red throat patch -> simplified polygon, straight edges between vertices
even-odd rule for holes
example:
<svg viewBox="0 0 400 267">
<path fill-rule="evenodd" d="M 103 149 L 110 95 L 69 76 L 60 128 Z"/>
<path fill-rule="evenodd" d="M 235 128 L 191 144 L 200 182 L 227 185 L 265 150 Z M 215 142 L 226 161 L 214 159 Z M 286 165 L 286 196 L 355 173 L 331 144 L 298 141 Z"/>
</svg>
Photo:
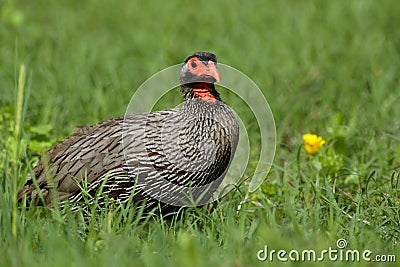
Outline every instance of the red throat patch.
<svg viewBox="0 0 400 267">
<path fill-rule="evenodd" d="M 194 93 L 195 97 L 200 98 L 206 101 L 211 102 L 215 102 L 216 100 L 215 96 L 212 93 L 211 84 L 207 83 L 201 83 L 197 84 L 192 88 Z"/>
</svg>

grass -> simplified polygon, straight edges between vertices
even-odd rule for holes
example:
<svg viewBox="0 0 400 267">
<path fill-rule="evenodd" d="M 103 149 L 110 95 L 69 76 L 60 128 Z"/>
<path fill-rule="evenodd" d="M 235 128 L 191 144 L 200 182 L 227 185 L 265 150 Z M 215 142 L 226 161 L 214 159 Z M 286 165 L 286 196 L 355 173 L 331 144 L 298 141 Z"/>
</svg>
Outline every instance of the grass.
<svg viewBox="0 0 400 267">
<path fill-rule="evenodd" d="M 227 1 L 186 3 L 182 1 L 121 1 L 112 4 L 106 1 L 36 1 L 34 6 L 27 1 L 0 1 L 0 152 L 0 266 L 259 266 L 283 264 L 276 260 L 260 262 L 256 253 L 267 245 L 269 249 L 313 249 L 317 251 L 336 247 L 336 241 L 341 238 L 347 239 L 349 249 L 371 250 L 373 254 L 396 255 L 399 262 L 400 216 L 399 189 L 400 143 L 399 102 L 400 94 L 400 4 L 394 1 Z M 246 182 L 225 197 L 211 210 L 196 208 L 181 211 L 171 220 L 156 215 L 145 216 L 133 210 L 116 206 L 100 213 L 85 225 L 79 215 L 66 210 L 60 212 L 37 207 L 15 209 L 13 202 L 15 186 L 23 183 L 41 153 L 48 147 L 72 133 L 74 126 L 91 124 L 124 114 L 134 90 L 151 75 L 164 68 L 181 62 L 188 55 L 199 50 L 214 51 L 221 62 L 243 71 L 262 89 L 273 111 L 277 128 L 277 150 L 273 167 L 261 189 L 248 194 Z M 243 179 L 251 178 L 258 150 L 258 129 L 244 104 L 227 94 L 222 94 L 245 122 L 252 144 L 251 161 Z M 327 142 L 315 157 L 307 155 L 302 147 L 302 134 L 311 132 L 323 136 Z M 24 101 L 17 99 L 21 64 L 26 66 Z M 176 104 L 178 91 L 165 98 L 160 107 L 167 108 Z M 326 260 L 325 266 L 349 264 L 345 262 Z M 305 266 L 322 263 L 299 262 Z M 359 262 L 359 266 L 369 266 L 370 262 Z M 397 263 L 379 263 L 384 267 Z"/>
</svg>

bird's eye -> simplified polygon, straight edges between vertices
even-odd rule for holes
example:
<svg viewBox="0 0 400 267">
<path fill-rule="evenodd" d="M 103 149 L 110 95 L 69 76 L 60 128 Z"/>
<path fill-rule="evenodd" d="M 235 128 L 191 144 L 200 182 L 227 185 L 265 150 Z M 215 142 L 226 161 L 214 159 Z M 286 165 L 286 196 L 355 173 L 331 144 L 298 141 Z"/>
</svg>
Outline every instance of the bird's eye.
<svg viewBox="0 0 400 267">
<path fill-rule="evenodd" d="M 191 62 L 191 66 L 192 68 L 196 68 L 197 67 L 197 63 L 195 62 Z"/>
</svg>

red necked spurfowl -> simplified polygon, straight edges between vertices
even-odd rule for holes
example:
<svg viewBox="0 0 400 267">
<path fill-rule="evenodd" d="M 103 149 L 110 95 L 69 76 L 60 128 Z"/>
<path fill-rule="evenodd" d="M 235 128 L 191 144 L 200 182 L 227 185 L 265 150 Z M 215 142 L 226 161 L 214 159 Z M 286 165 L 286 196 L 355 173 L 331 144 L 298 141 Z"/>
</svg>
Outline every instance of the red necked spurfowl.
<svg viewBox="0 0 400 267">
<path fill-rule="evenodd" d="M 36 165 L 33 172 L 35 179 L 30 176 L 18 193 L 19 202 L 26 198 L 27 203 L 52 206 L 56 200 L 61 207 L 68 202 L 74 207 L 90 204 L 95 201 L 101 205 L 110 200 L 126 202 L 130 199 L 134 205 L 144 203 L 146 211 L 160 204 L 162 210 L 169 210 L 175 207 L 191 205 L 200 205 L 208 202 L 224 177 L 231 162 L 238 142 L 239 127 L 233 112 L 221 99 L 213 84 L 221 78 L 216 66 L 218 61 L 213 53 L 197 52 L 186 59 L 179 74 L 181 90 L 184 100 L 181 106 L 173 109 L 129 115 L 109 120 L 90 126 L 80 127 L 70 136 L 50 149 Z"/>
</svg>

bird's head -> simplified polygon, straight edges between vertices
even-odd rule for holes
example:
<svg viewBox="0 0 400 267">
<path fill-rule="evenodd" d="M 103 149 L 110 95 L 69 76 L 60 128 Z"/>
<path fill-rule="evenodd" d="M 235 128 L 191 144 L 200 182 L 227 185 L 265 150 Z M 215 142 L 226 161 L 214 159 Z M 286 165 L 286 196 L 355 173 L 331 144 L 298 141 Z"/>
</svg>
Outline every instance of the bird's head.
<svg viewBox="0 0 400 267">
<path fill-rule="evenodd" d="M 217 63 L 217 59 L 215 55 L 211 53 L 205 52 L 196 52 L 185 60 L 180 72 L 181 91 L 185 99 L 200 98 L 204 100 L 213 102 L 217 100 L 220 100 L 218 92 L 215 90 L 214 83 L 220 81 L 220 75 L 216 67 Z"/>
</svg>

